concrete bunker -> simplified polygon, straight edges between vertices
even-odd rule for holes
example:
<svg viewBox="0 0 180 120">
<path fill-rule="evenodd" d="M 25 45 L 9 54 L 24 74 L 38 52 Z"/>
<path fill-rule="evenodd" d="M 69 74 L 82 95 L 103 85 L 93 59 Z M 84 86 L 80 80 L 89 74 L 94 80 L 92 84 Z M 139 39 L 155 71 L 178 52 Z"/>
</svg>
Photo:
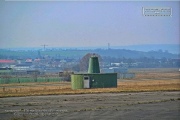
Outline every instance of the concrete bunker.
<svg viewBox="0 0 180 120">
<path fill-rule="evenodd" d="M 71 77 L 71 85 L 72 89 L 76 89 L 93 88 L 110 88 L 117 87 L 117 73 L 100 73 L 100 71 L 98 57 L 94 56 L 92 56 L 91 58 L 90 56 L 89 64 L 88 73 L 84 73 L 72 74 Z"/>
</svg>

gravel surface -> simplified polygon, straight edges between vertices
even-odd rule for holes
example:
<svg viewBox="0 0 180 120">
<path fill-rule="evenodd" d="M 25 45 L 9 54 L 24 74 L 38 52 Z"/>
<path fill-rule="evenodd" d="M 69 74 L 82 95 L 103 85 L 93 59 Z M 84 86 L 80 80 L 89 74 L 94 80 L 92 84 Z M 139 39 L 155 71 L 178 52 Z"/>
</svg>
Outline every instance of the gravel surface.
<svg viewBox="0 0 180 120">
<path fill-rule="evenodd" d="M 180 93 L 178 90 L 173 92 L 144 92 L 122 93 L 112 93 L 90 94 L 68 95 L 60 95 L 38 96 L 18 97 L 0 98 L 0 119 L 3 120 L 62 120 L 82 120 L 86 119 L 97 120 L 139 120 L 143 119 L 148 120 L 180 120 Z"/>
</svg>

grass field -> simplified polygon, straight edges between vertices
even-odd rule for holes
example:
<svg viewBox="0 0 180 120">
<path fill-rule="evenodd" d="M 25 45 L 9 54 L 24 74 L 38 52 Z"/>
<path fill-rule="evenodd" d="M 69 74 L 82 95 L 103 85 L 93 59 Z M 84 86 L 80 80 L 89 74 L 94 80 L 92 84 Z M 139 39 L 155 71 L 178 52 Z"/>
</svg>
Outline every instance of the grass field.
<svg viewBox="0 0 180 120">
<path fill-rule="evenodd" d="M 106 88 L 86 89 L 73 90 L 72 91 L 70 82 L 56 82 L 36 83 L 30 83 L 10 84 L 1 84 L 0 87 L 0 97 L 24 96 L 39 95 L 47 95 L 68 94 L 74 94 L 95 93 L 107 93 L 128 92 L 132 92 L 153 91 L 179 91 L 180 89 L 180 73 L 177 71 L 172 70 L 166 71 L 165 71 L 161 69 L 151 70 L 143 69 L 145 70 L 136 70 L 136 76 L 134 79 L 124 80 L 118 80 L 118 87 L 116 88 Z"/>
</svg>

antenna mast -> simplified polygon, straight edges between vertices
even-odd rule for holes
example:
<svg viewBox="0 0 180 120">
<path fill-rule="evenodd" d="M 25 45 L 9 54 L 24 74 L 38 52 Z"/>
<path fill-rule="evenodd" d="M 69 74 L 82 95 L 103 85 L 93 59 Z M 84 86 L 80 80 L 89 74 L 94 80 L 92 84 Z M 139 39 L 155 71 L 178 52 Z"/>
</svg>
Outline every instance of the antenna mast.
<svg viewBox="0 0 180 120">
<path fill-rule="evenodd" d="M 45 44 L 44 45 L 40 45 L 44 47 L 44 52 L 46 47 L 47 46 L 49 46 Z"/>
<path fill-rule="evenodd" d="M 108 51 L 110 48 L 110 43 L 108 43 Z"/>
</svg>

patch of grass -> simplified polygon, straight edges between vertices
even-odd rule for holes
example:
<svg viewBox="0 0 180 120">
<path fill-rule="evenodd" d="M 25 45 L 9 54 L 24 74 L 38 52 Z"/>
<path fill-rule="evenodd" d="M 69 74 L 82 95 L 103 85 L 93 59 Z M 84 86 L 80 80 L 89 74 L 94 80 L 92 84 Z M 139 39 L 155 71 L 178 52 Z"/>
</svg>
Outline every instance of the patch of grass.
<svg viewBox="0 0 180 120">
<path fill-rule="evenodd" d="M 31 103 L 27 103 L 27 106 L 33 106 L 33 104 Z"/>
<path fill-rule="evenodd" d="M 29 120 L 27 118 L 23 117 L 14 117 L 9 120 Z"/>
<path fill-rule="evenodd" d="M 105 107 L 101 106 L 99 106 L 95 109 L 103 109 Z"/>
<path fill-rule="evenodd" d="M 175 101 L 176 99 L 174 98 L 170 98 L 172 99 L 164 99 L 160 100 L 146 101 L 140 101 L 134 104 L 149 104 L 158 103 L 171 101 Z M 178 100 L 179 99 L 177 99 L 177 100 Z"/>
<path fill-rule="evenodd" d="M 6 97 L 21 96 L 48 95 L 68 94 L 82 94 L 101 93 L 109 93 L 128 92 L 139 92 L 158 91 L 180 91 L 180 80 L 146 80 L 142 81 L 128 81 L 118 82 L 118 87 L 116 88 L 100 88 L 86 89 L 72 90 L 69 82 L 63 83 L 44 83 L 38 84 L 40 83 L 34 84 L 36 83 L 26 83 L 26 85 L 16 84 L 15 83 L 13 87 L 10 83 L 8 87 L 8 84 L 7 84 L 1 89 L 0 90 L 0 97 Z M 97 100 L 100 101 L 102 100 Z"/>
</svg>

